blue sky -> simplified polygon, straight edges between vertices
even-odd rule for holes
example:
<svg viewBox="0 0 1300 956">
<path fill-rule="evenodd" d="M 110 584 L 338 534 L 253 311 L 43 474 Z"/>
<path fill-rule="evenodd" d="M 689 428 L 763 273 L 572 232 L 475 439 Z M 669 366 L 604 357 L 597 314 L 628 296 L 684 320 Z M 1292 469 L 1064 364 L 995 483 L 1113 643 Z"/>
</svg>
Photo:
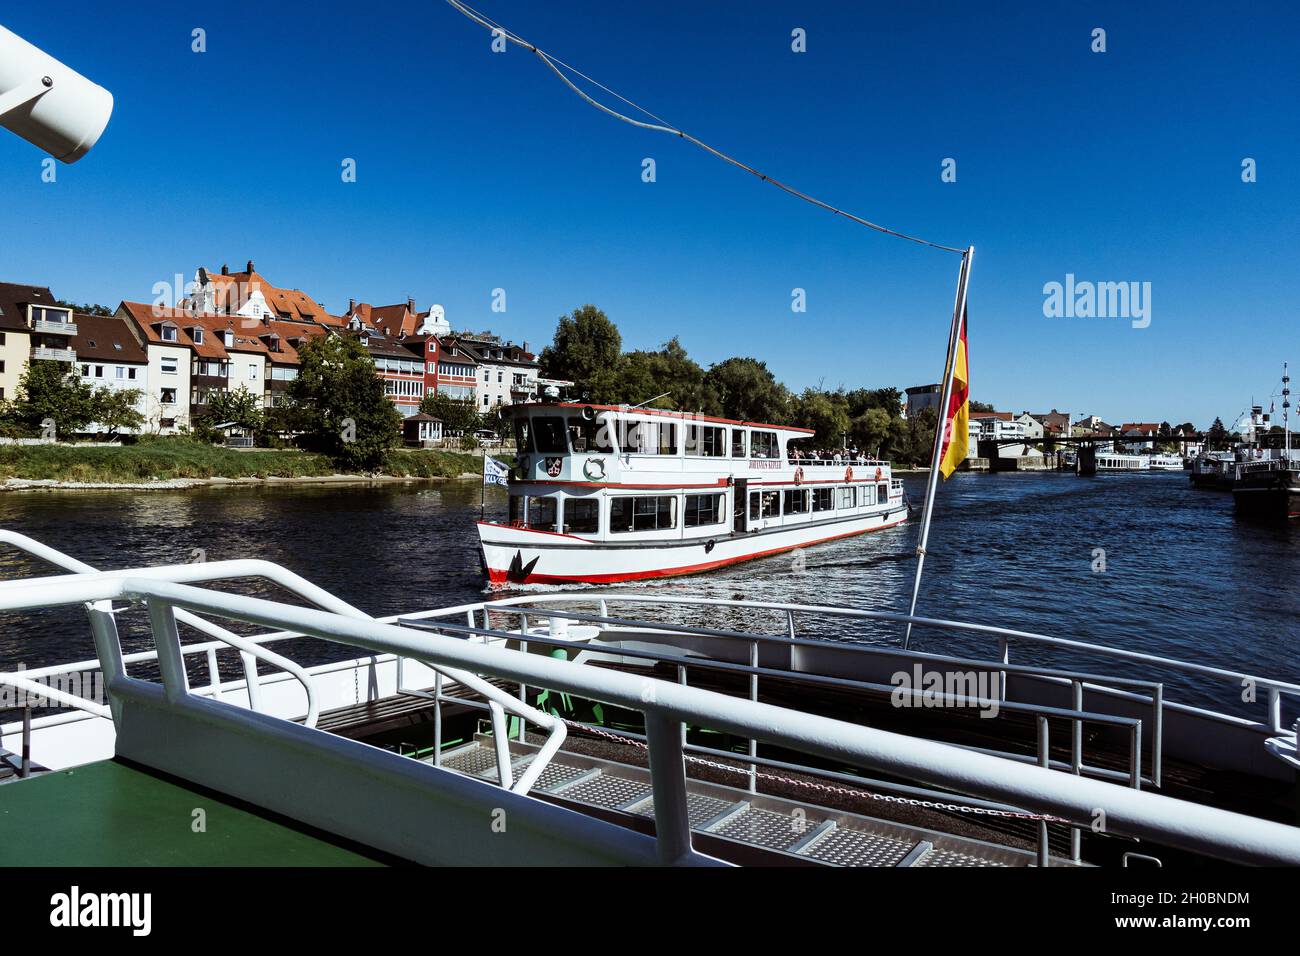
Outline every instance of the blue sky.
<svg viewBox="0 0 1300 956">
<path fill-rule="evenodd" d="M 906 386 L 938 379 L 958 259 L 873 233 L 801 203 L 675 139 L 618 123 L 585 105 L 522 49 L 492 54 L 489 35 L 443 3 L 73 3 L 4 6 L 0 22 L 112 90 L 118 106 L 107 133 L 90 156 L 42 184 L 39 152 L 11 135 L 0 136 L 1 280 L 42 282 L 75 301 L 151 300 L 154 283 L 251 258 L 272 282 L 305 289 L 337 313 L 348 301 L 441 303 L 456 327 L 488 328 L 536 347 L 550 339 L 558 315 L 592 301 L 619 323 L 627 347 L 653 347 L 676 334 L 701 363 L 752 353 L 791 385 Z M 870 219 L 952 245 L 974 244 L 970 342 L 972 396 L 1003 408 L 1058 409 L 1116 420 L 1226 420 L 1275 389 L 1284 357 L 1300 362 L 1296 288 L 1300 217 L 1296 9 L 1278 4 L 1027 4 L 746 2 L 615 4 L 593 0 L 478 0 L 482 11 L 661 116 L 778 178 Z M 1045 318 L 1042 287 L 1070 273 L 1082 280 L 1151 282 L 1151 326 L 1137 330 L 1124 318 Z M 1107 30 L 1107 52 L 1090 52 L 1092 28 Z M 1242 158 L 1257 160 L 1258 182 L 1241 182 Z M 190 52 L 193 28 L 207 30 L 207 53 Z M 793 28 L 807 31 L 807 53 L 791 52 Z M 341 182 L 343 159 L 357 160 L 357 183 Z M 806 289 L 807 312 L 790 311 L 793 288 Z M 957 160 L 957 182 L 941 182 L 941 161 Z M 641 182 L 643 158 L 656 159 L 657 182 Z M 493 289 L 506 290 L 506 313 L 491 311 Z"/>
</svg>

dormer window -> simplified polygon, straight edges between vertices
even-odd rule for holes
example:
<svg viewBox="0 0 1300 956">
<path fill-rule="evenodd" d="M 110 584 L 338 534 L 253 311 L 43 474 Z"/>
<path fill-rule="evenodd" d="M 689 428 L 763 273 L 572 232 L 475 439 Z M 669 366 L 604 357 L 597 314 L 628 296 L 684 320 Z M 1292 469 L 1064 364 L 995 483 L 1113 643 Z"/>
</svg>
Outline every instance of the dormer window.
<svg viewBox="0 0 1300 956">
<path fill-rule="evenodd" d="M 231 348 L 234 344 L 234 335 L 232 329 L 226 329 L 224 333 L 224 345 Z"/>
<path fill-rule="evenodd" d="M 159 336 L 162 341 L 175 342 L 178 338 L 178 331 L 176 326 L 171 324 L 162 324 L 159 328 Z"/>
<path fill-rule="evenodd" d="M 193 340 L 196 345 L 202 345 L 204 341 L 204 330 L 200 327 L 194 327 L 191 331 L 191 335 Z"/>
</svg>

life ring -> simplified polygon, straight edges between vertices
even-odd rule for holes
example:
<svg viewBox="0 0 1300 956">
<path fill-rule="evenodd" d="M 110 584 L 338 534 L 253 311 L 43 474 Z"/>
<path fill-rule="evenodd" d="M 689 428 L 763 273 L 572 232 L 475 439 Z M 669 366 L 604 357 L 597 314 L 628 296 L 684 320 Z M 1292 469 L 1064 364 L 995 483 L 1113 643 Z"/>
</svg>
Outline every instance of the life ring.
<svg viewBox="0 0 1300 956">
<path fill-rule="evenodd" d="M 881 467 L 877 467 L 875 473 L 875 478 L 878 482 L 882 478 L 883 474 L 883 471 Z"/>
<path fill-rule="evenodd" d="M 794 475 L 794 481 L 796 485 L 801 485 L 804 480 L 804 471 L 801 465 L 796 468 Z"/>
<path fill-rule="evenodd" d="M 584 473 L 587 478 L 592 481 L 601 481 L 606 477 L 606 472 L 604 463 L 601 459 L 595 458 L 589 458 L 584 465 Z"/>
<path fill-rule="evenodd" d="M 853 479 L 853 470 L 851 466 L 846 469 L 845 478 L 845 482 L 851 482 Z"/>
</svg>

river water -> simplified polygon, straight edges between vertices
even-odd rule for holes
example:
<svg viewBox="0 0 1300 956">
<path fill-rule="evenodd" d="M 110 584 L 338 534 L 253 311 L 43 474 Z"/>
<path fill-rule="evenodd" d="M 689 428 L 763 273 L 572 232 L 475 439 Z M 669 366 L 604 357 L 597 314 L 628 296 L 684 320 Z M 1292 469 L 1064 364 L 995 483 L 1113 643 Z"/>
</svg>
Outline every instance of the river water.
<svg viewBox="0 0 1300 956">
<path fill-rule="evenodd" d="M 937 504 L 919 613 L 999 625 L 1181 658 L 1300 682 L 1300 588 L 1300 529 L 1243 522 L 1234 516 L 1230 495 L 1191 488 L 1184 473 L 1115 474 L 1091 478 L 1048 472 L 993 475 L 960 473 L 942 486 Z M 284 565 L 375 616 L 475 601 L 484 597 L 473 527 L 481 500 L 477 481 L 437 484 L 250 487 L 146 492 L 77 491 L 8 493 L 0 497 L 0 527 L 20 531 L 98 567 L 111 568 L 256 556 Z M 915 564 L 919 511 L 900 527 L 701 575 L 629 587 L 672 594 L 906 610 Z M 84 616 L 72 610 L 0 616 L 0 670 L 94 657 Z M 1172 698 L 1258 716 L 1258 707 L 1237 706 L 1235 687 L 1163 672 Z M 832 640 L 896 640 L 897 629 L 809 620 L 800 630 Z M 918 631 L 921 648 L 987 656 L 996 649 L 987 638 Z M 0 550 L 0 577 L 48 572 L 9 549 Z M 1079 665 L 1082 661 L 1031 647 L 1015 647 L 1013 661 Z M 488 517 L 504 515 L 504 492 L 488 493 Z M 924 476 L 905 479 L 911 501 L 923 500 Z M 1118 672 L 1114 662 L 1089 660 L 1086 666 L 1104 674 Z"/>
</svg>

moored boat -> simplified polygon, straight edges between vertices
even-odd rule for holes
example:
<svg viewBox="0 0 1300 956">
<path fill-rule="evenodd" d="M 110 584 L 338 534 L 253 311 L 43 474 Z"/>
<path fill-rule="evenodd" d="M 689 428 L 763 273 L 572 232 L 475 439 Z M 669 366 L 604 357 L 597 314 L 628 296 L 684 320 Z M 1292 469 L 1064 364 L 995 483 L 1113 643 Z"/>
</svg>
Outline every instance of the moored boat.
<svg viewBox="0 0 1300 956">
<path fill-rule="evenodd" d="M 509 479 L 509 514 L 507 522 L 480 521 L 478 529 L 486 574 L 494 584 L 610 583 L 702 572 L 740 562 L 897 525 L 906 519 L 908 510 L 901 481 L 893 480 L 890 463 L 852 454 L 801 452 L 795 444 L 814 435 L 805 429 L 708 417 L 673 411 L 564 403 L 542 403 L 511 406 L 519 459 Z"/>
<path fill-rule="evenodd" d="M 1153 471 L 1184 471 L 1184 460 L 1180 455 L 1160 454 L 1152 454 L 1148 456 L 1148 468 Z"/>
</svg>

